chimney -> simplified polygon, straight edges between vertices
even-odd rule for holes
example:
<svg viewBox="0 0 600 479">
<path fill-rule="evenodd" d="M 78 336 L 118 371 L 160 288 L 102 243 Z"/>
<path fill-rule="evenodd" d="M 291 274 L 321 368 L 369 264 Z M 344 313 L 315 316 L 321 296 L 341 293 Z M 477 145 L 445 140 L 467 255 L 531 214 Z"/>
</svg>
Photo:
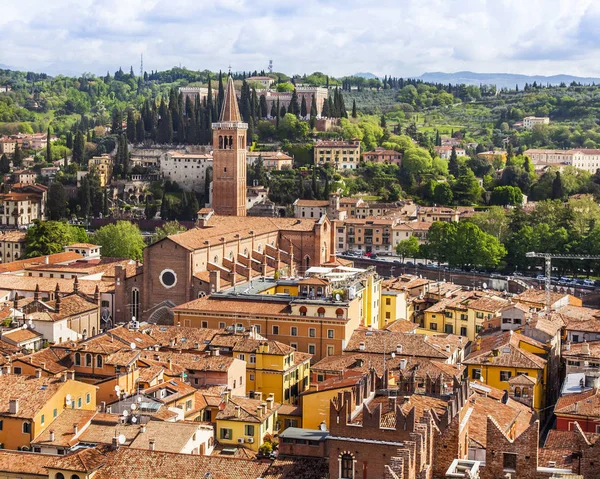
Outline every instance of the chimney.
<svg viewBox="0 0 600 479">
<path fill-rule="evenodd" d="M 104 412 L 106 412 L 106 402 L 104 401 L 102 401 L 100 405 L 100 412 L 106 413 Z"/>
<path fill-rule="evenodd" d="M 150 451 L 154 451 L 155 449 L 155 440 L 153 439 L 149 439 L 149 449 Z"/>
<path fill-rule="evenodd" d="M 96 285 L 94 293 L 94 301 L 95 303 L 99 303 L 100 299 L 100 296 L 99 287 L 100 286 Z"/>
<path fill-rule="evenodd" d="M 407 359 L 401 359 L 400 362 L 400 370 L 405 370 L 407 365 Z"/>
<path fill-rule="evenodd" d="M 36 287 L 34 293 L 34 301 L 39 301 L 40 297 L 40 293 L 39 284 L 36 284 Z"/>
<path fill-rule="evenodd" d="M 395 411 L 396 409 L 396 397 L 389 396 L 389 406 L 392 411 Z"/>
<path fill-rule="evenodd" d="M 66 382 L 67 380 L 67 374 L 66 372 L 62 374 L 61 373 L 60 380 L 62 382 Z"/>
<path fill-rule="evenodd" d="M 76 295 L 79 291 L 79 285 L 78 276 L 75 276 L 73 286 L 73 291 Z"/>
<path fill-rule="evenodd" d="M 141 434 L 145 433 L 146 431 L 146 425 L 144 424 L 142 425 L 140 425 L 140 429 L 139 429 Z"/>
<path fill-rule="evenodd" d="M 359 350 L 361 351 L 365 351 L 366 347 L 365 343 L 364 342 L 360 342 L 359 345 Z"/>
<path fill-rule="evenodd" d="M 264 417 L 263 416 L 263 410 L 261 405 L 258 405 L 256 408 L 256 415 L 260 418 Z"/>
<path fill-rule="evenodd" d="M 116 436 L 112 438 L 112 449 L 114 450 L 118 450 L 119 448 L 119 440 L 117 436 Z"/>
<path fill-rule="evenodd" d="M 77 424 L 73 424 L 73 433 L 76 437 L 78 433 L 78 426 Z"/>
<path fill-rule="evenodd" d="M 49 257 L 50 256 L 46 255 L 44 261 L 44 262 L 46 265 L 49 264 Z"/>
<path fill-rule="evenodd" d="M 42 376 L 42 370 L 40 368 L 36 368 L 35 373 L 35 377 L 37 378 L 41 378 Z"/>
<path fill-rule="evenodd" d="M 170 339 L 169 344 L 170 347 L 174 347 L 175 345 L 176 340 L 174 339 Z"/>
<path fill-rule="evenodd" d="M 3 374 L 11 374 L 11 368 L 10 364 L 7 364 L 2 367 Z"/>
<path fill-rule="evenodd" d="M 262 402 L 261 405 L 263 412 L 263 414 L 266 414 L 267 410 L 267 404 L 266 402 Z"/>
<path fill-rule="evenodd" d="M 61 300 L 60 295 L 60 289 L 58 283 L 56 284 L 55 293 L 55 308 L 54 308 L 56 313 L 60 313 L 60 304 Z"/>
<path fill-rule="evenodd" d="M 200 350 L 201 348 L 201 344 L 198 342 L 195 343 L 195 348 L 196 350 Z"/>
<path fill-rule="evenodd" d="M 52 429 L 49 434 L 50 443 L 51 441 L 52 443 L 55 439 L 55 433 Z"/>
<path fill-rule="evenodd" d="M 209 274 L 210 291 L 211 293 L 215 293 L 220 291 L 220 271 L 216 270 L 217 271 L 210 271 Z"/>
<path fill-rule="evenodd" d="M 402 354 L 403 348 L 402 344 L 398 344 L 396 347 L 396 353 L 398 354 Z"/>
<path fill-rule="evenodd" d="M 241 407 L 236 405 L 235 408 L 235 416 L 236 418 L 240 418 L 241 411 Z"/>
<path fill-rule="evenodd" d="M 71 380 L 75 380 L 75 371 L 73 370 L 66 372 L 66 379 Z"/>
<path fill-rule="evenodd" d="M 254 393 L 254 399 L 261 401 L 262 401 L 262 392 L 256 391 Z"/>
<path fill-rule="evenodd" d="M 46 365 L 46 364 L 45 362 L 41 362 L 40 365 L 41 369 L 45 369 Z"/>
<path fill-rule="evenodd" d="M 172 370 L 172 360 L 170 357 L 167 362 L 168 362 L 168 366 L 169 370 Z"/>
<path fill-rule="evenodd" d="M 156 361 L 160 361 L 160 356 L 159 354 L 155 354 L 154 356 L 154 360 Z"/>
<path fill-rule="evenodd" d="M 19 410 L 19 399 L 10 399 L 9 402 L 9 413 L 12 414 L 18 414 Z"/>
<path fill-rule="evenodd" d="M 566 343 L 566 351 L 570 351 L 571 347 L 571 343 L 570 341 Z"/>
<path fill-rule="evenodd" d="M 269 394 L 269 396 L 267 399 L 267 408 L 270 410 L 272 410 L 274 405 L 274 396 L 271 394 Z"/>
<path fill-rule="evenodd" d="M 220 351 L 219 349 L 215 349 L 214 351 L 213 349 L 213 356 L 220 356 Z"/>
<path fill-rule="evenodd" d="M 450 345 L 446 345 L 445 347 L 445 351 L 449 353 L 451 350 L 451 349 Z"/>
</svg>

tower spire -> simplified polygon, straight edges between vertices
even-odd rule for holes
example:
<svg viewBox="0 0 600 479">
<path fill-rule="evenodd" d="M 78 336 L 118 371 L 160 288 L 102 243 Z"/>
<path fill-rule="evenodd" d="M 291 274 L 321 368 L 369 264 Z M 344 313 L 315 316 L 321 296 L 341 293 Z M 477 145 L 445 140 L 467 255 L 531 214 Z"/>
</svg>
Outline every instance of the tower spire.
<svg viewBox="0 0 600 479">
<path fill-rule="evenodd" d="M 219 122 L 242 122 L 241 116 L 238 105 L 233 79 L 229 74 L 225 94 L 222 109 L 220 113 Z"/>
</svg>

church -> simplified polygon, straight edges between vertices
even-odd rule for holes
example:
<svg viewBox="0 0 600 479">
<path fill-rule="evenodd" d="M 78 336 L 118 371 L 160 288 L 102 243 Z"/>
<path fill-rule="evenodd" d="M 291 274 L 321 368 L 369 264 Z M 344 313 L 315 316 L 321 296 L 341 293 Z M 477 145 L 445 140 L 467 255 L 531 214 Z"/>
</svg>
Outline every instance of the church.
<svg viewBox="0 0 600 479">
<path fill-rule="evenodd" d="M 157 323 L 169 323 L 173 316 L 170 308 L 221 289 L 240 286 L 264 276 L 272 276 L 276 273 L 282 277 L 302 276 L 309 267 L 335 262 L 334 228 L 326 216 L 316 219 L 246 217 L 246 166 L 247 126 L 240 114 L 233 79 L 229 75 L 223 104 L 218 121 L 213 124 L 213 184 L 212 207 L 201 209 L 196 227 L 185 232 L 167 237 L 147 247 L 144 252 L 144 264 L 142 273 L 132 277 L 121 276 L 117 282 L 115 318 L 117 322 L 129 321 L 137 312 L 137 319 Z"/>
</svg>

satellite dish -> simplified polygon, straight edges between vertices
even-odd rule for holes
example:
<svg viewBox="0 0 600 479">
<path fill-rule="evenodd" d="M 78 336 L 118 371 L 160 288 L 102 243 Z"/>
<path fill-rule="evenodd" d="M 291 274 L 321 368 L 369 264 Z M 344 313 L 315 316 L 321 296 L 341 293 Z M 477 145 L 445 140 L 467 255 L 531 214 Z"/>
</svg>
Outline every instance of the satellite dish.
<svg viewBox="0 0 600 479">
<path fill-rule="evenodd" d="M 130 412 L 126 409 L 124 410 L 123 410 L 122 414 L 124 417 L 128 417 L 129 413 Z"/>
<path fill-rule="evenodd" d="M 132 417 L 131 420 L 131 421 L 133 424 L 137 423 L 137 419 L 136 417 Z"/>
<path fill-rule="evenodd" d="M 65 401 L 71 401 L 72 398 L 70 394 L 67 394 L 65 399 L 67 400 Z"/>
<path fill-rule="evenodd" d="M 140 396 L 139 395 L 136 399 L 137 402 L 140 403 L 142 402 L 142 397 Z"/>
<path fill-rule="evenodd" d="M 137 349 L 136 348 L 136 344 L 132 342 L 130 344 L 130 348 L 133 350 Z"/>
<path fill-rule="evenodd" d="M 114 388 L 114 390 L 118 393 L 119 393 L 121 389 L 119 385 L 116 385 Z"/>
<path fill-rule="evenodd" d="M 137 408 L 137 404 L 133 403 L 132 403 L 130 407 L 133 411 L 134 410 Z"/>
<path fill-rule="evenodd" d="M 395 358 L 395 354 L 393 351 L 391 354 L 392 359 L 393 358 Z"/>
<path fill-rule="evenodd" d="M 487 289 L 487 285 L 488 287 L 487 283 L 484 282 L 482 285 L 483 287 L 483 289 Z"/>
<path fill-rule="evenodd" d="M 338 293 L 337 292 L 335 297 L 336 301 L 341 301 L 341 295 Z"/>
<path fill-rule="evenodd" d="M 23 329 L 27 329 L 28 327 L 29 326 L 25 323 L 23 326 Z"/>
<path fill-rule="evenodd" d="M 29 328 L 33 330 L 34 328 L 35 330 L 35 324 L 33 324 L 30 320 Z"/>
<path fill-rule="evenodd" d="M 325 422 L 323 422 L 319 425 L 319 429 L 322 431 L 326 431 L 326 426 Z"/>
<path fill-rule="evenodd" d="M 122 434 L 118 436 L 118 441 L 120 445 L 121 443 L 121 445 L 125 443 L 126 439 L 126 437 Z"/>
</svg>

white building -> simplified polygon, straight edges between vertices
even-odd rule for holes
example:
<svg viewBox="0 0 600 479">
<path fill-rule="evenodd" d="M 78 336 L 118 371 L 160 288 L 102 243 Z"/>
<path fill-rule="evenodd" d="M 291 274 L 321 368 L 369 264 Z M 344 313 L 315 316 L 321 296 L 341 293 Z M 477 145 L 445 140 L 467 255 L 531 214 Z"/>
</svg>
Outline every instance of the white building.
<svg viewBox="0 0 600 479">
<path fill-rule="evenodd" d="M 593 174 L 600 168 L 600 149 L 579 149 L 563 150 L 541 149 L 530 149 L 525 151 L 525 155 L 531 159 L 534 164 L 555 165 L 569 165 L 579 169 L 587 171 Z"/>
<path fill-rule="evenodd" d="M 213 158 L 211 154 L 197 153 L 185 153 L 174 151 L 169 151 L 160 158 L 160 173 L 162 178 L 175 182 L 186 191 L 193 191 L 197 192 L 204 191 L 207 170 L 212 167 Z"/>
<path fill-rule="evenodd" d="M 29 193 L 16 193 L 12 192 L 6 194 L 0 195 L 0 225 L 25 226 L 30 226 L 36 219 L 45 220 L 45 215 L 42 198 L 40 195 Z"/>
<path fill-rule="evenodd" d="M 530 117 L 525 117 L 523 120 L 523 127 L 526 129 L 531 129 L 536 125 L 547 125 L 551 122 L 550 121 L 549 117 L 542 117 L 528 116 Z"/>
</svg>

